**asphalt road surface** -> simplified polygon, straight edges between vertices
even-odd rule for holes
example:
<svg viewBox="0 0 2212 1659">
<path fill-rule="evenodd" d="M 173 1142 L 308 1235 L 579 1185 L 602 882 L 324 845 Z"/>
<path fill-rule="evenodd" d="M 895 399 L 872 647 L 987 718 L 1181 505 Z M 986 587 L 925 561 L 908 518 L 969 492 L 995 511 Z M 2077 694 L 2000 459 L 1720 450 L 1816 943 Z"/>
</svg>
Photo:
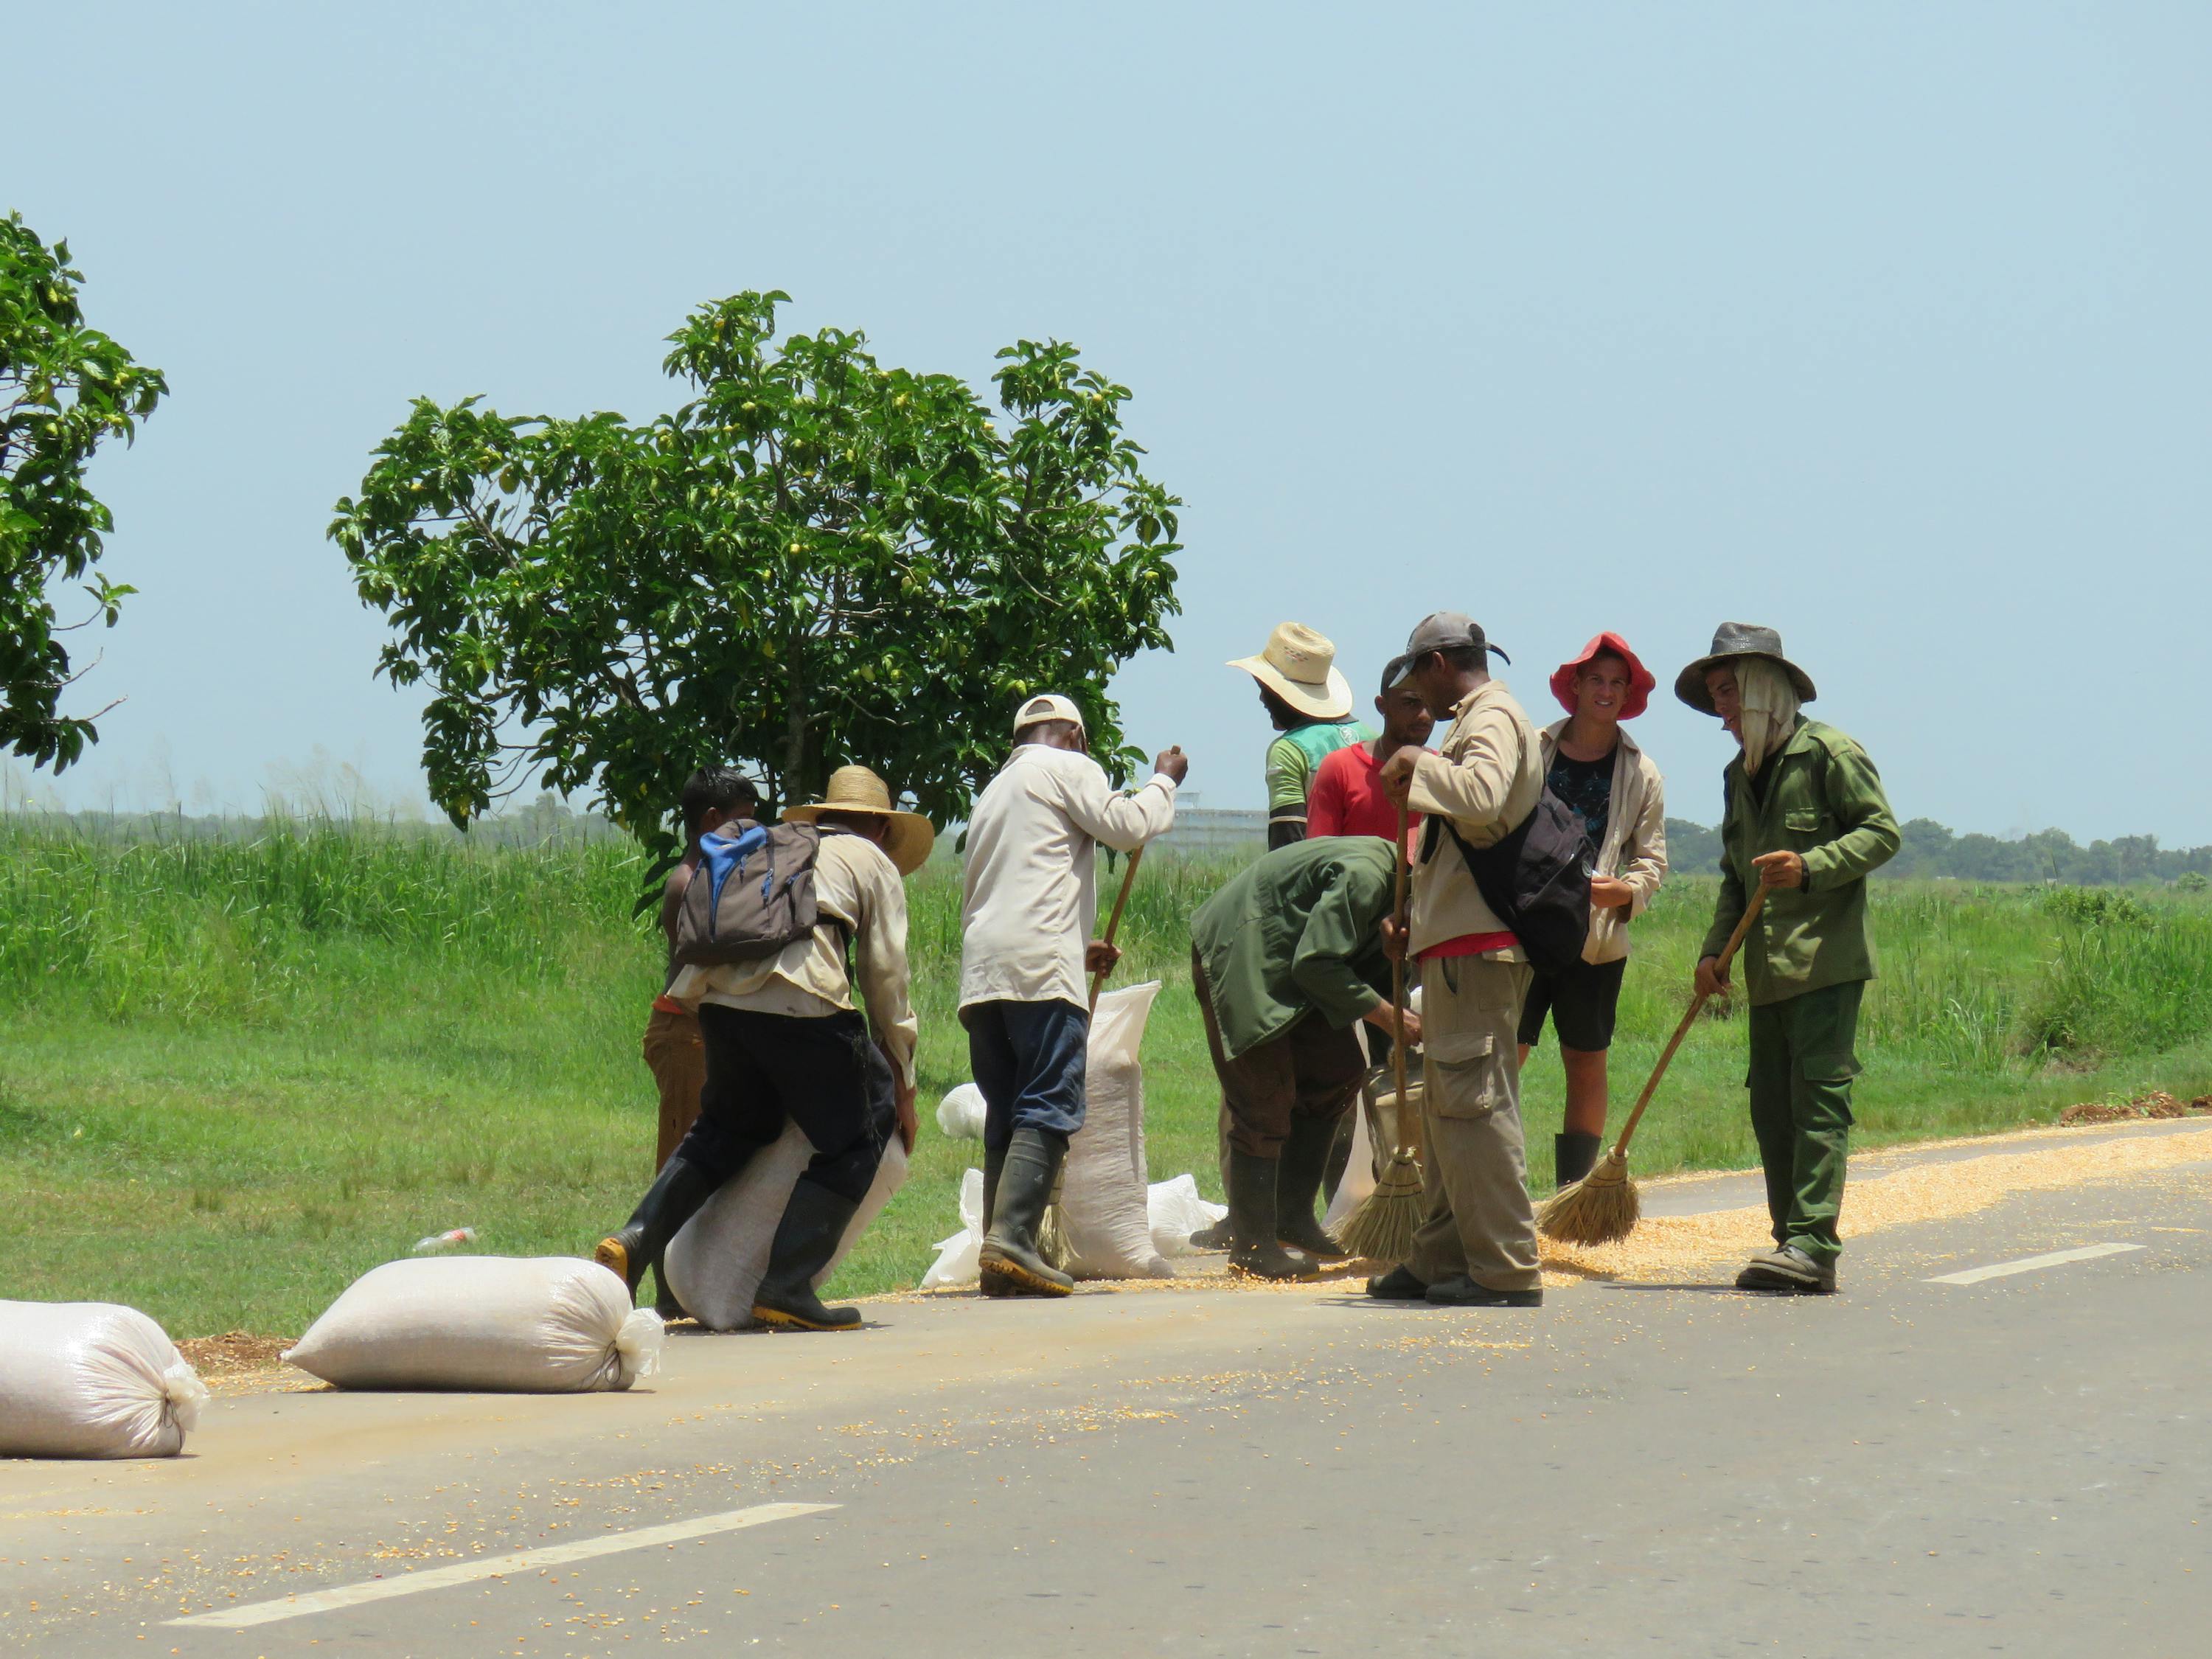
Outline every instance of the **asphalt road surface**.
<svg viewBox="0 0 2212 1659">
<path fill-rule="evenodd" d="M 2199 1655 L 2212 1650 L 2211 1160 L 2133 1180 L 2021 1194 L 1972 1218 L 1887 1229 L 1850 1250 L 1837 1298 L 1765 1299 L 1709 1283 L 1573 1285 L 1534 1311 L 1390 1308 L 1335 1289 L 1098 1292 L 1054 1304 L 884 1302 L 866 1334 L 672 1338 L 666 1373 L 632 1395 L 527 1399 L 267 1393 L 216 1401 L 186 1458 L 133 1465 L 0 1464 L 0 1648 L 45 1655 L 606 1655 L 657 1649 L 899 1656 L 1469 1653 Z"/>
</svg>

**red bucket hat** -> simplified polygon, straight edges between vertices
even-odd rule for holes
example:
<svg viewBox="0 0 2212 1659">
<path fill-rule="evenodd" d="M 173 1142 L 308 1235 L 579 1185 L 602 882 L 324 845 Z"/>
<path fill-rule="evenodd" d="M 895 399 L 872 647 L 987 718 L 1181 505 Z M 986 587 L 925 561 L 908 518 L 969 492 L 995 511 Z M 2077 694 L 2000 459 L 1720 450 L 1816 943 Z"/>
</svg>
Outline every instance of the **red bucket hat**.
<svg viewBox="0 0 2212 1659">
<path fill-rule="evenodd" d="M 1644 712 L 1656 680 L 1620 635 L 1605 631 L 1591 639 L 1576 658 L 1559 666 L 1548 682 L 1554 696 L 1571 714 L 1577 711 L 1573 686 L 1580 671 L 1598 655 L 1609 653 L 1621 658 L 1628 666 L 1631 684 L 1620 718 L 1632 719 Z"/>
</svg>

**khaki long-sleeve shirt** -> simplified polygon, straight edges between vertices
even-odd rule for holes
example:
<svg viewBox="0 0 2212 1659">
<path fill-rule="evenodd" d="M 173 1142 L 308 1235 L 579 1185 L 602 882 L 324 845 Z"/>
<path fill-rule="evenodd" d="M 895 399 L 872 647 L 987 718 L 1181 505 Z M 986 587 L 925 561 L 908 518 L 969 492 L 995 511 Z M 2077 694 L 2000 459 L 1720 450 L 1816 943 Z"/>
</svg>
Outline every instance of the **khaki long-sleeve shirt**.
<svg viewBox="0 0 2212 1659">
<path fill-rule="evenodd" d="M 820 914 L 846 924 L 844 932 L 825 922 L 772 957 L 739 963 L 686 966 L 678 972 L 667 995 L 693 1008 L 702 1002 L 801 1018 L 821 1018 L 854 1008 L 851 992 L 857 982 L 871 1030 L 904 1084 L 912 1085 L 918 1024 L 910 1002 L 907 900 L 902 879 L 888 856 L 871 841 L 831 828 L 822 836 L 815 867 L 814 893 Z M 854 975 L 847 979 L 846 933 L 850 935 Z"/>
<path fill-rule="evenodd" d="M 1038 744 L 1020 744 L 975 803 L 968 829 L 963 898 L 960 1008 L 992 1000 L 1060 1001 L 1087 1006 L 1083 956 L 1097 921 L 1096 847 L 1099 842 L 1128 853 L 1171 827 L 1176 785 L 1160 774 L 1126 797 L 1114 790 L 1101 766 L 1087 756 Z"/>
<path fill-rule="evenodd" d="M 1625 958 L 1630 952 L 1628 923 L 1644 911 L 1667 873 L 1663 785 L 1658 769 L 1624 729 L 1619 732 L 1603 844 L 1596 849 L 1594 874 L 1618 878 L 1631 889 L 1632 898 L 1628 907 L 1594 908 L 1583 960 L 1597 964 Z M 1562 719 L 1541 732 L 1541 764 L 1547 775 L 1569 721 Z"/>
<path fill-rule="evenodd" d="M 1448 816 L 1471 847 L 1492 846 L 1534 811 L 1544 787 L 1544 770 L 1537 732 L 1504 683 L 1492 678 L 1479 686 L 1453 708 L 1453 723 L 1435 751 L 1419 755 L 1411 781 L 1410 805 L 1421 812 Z M 1462 854 L 1448 835 L 1423 836 L 1421 854 L 1413 869 L 1409 947 L 1413 955 L 1456 938 L 1507 931 L 1480 891 Z M 1526 960 L 1517 947 L 1494 953 L 1499 960 Z"/>
</svg>

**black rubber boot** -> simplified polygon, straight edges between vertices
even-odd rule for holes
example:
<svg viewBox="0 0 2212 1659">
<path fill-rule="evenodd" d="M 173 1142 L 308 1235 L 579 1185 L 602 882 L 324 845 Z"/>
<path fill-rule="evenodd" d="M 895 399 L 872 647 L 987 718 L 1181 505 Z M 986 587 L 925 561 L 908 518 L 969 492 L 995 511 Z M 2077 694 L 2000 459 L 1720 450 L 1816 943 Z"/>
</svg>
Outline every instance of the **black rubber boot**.
<svg viewBox="0 0 2212 1659">
<path fill-rule="evenodd" d="M 990 1294 L 1057 1297 L 1072 1293 L 1073 1279 L 1048 1264 L 1038 1250 L 1038 1234 L 1066 1153 L 1066 1137 L 1032 1128 L 1017 1127 L 1004 1155 L 1000 1178 L 994 1194 L 994 1212 L 981 1253 L 980 1276 Z M 1000 1281 L 995 1293 L 988 1287 L 994 1279 Z"/>
<path fill-rule="evenodd" d="M 809 1330 L 857 1329 L 863 1318 L 858 1308 L 825 1306 L 815 1294 L 811 1280 L 828 1266 L 859 1206 L 857 1201 L 842 1197 L 803 1176 L 794 1185 L 773 1241 L 769 1264 L 753 1298 L 752 1317 L 768 1326 Z"/>
<path fill-rule="evenodd" d="M 995 1197 L 1002 1175 L 1006 1150 L 1002 1147 L 995 1150 L 986 1148 L 984 1170 L 982 1224 L 987 1237 L 994 1223 Z M 981 1295 L 991 1297 L 1002 1297 L 1012 1293 L 1008 1281 L 996 1275 L 979 1273 L 979 1289 Z"/>
<path fill-rule="evenodd" d="M 647 1268 L 657 1268 L 666 1245 L 721 1184 L 703 1170 L 678 1156 L 671 1156 L 624 1227 L 600 1240 L 592 1259 L 623 1277 L 634 1299 Z"/>
<path fill-rule="evenodd" d="M 1601 1148 L 1602 1138 L 1597 1134 L 1578 1132 L 1555 1134 L 1555 1179 L 1557 1188 L 1563 1189 L 1577 1182 L 1588 1176 L 1595 1164 Z"/>
<path fill-rule="evenodd" d="M 1314 1213 L 1341 1121 L 1295 1117 L 1276 1170 L 1277 1241 L 1320 1261 L 1343 1261 L 1351 1256 L 1321 1227 Z"/>
<path fill-rule="evenodd" d="M 1317 1276 L 1317 1267 L 1308 1256 L 1285 1248 L 1279 1240 L 1278 1208 L 1279 1160 L 1264 1158 L 1232 1148 L 1230 1156 L 1229 1218 L 1237 1237 L 1229 1261 L 1232 1271 L 1259 1279 L 1280 1281 L 1309 1279 Z"/>
<path fill-rule="evenodd" d="M 1193 1249 L 1203 1251 L 1225 1250 L 1234 1247 L 1234 1226 L 1225 1216 L 1222 1220 L 1191 1234 L 1188 1241 Z"/>
</svg>

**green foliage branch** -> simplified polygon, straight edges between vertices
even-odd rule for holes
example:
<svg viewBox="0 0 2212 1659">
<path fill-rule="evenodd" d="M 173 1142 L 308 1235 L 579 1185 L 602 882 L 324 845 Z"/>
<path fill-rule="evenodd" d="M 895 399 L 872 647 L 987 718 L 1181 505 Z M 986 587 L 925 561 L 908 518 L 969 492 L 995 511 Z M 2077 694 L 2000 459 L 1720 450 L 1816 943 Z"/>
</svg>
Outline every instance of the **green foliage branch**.
<svg viewBox="0 0 2212 1659">
<path fill-rule="evenodd" d="M 423 761 L 434 799 L 460 826 L 533 778 L 563 792 L 584 792 L 665 860 L 679 842 L 670 815 L 684 776 L 709 761 L 749 764 L 778 801 L 813 795 L 836 764 L 865 763 L 939 824 L 959 818 L 1004 756 L 1012 709 L 1037 689 L 1062 690 L 1083 705 L 1102 762 L 1125 775 L 1133 763 L 1103 684 L 1136 651 L 1170 645 L 1180 500 L 1146 476 L 1121 419 L 1129 391 L 1083 365 L 1072 345 L 1023 341 L 1000 352 L 994 380 L 1006 429 L 962 379 L 882 366 L 860 333 L 832 328 L 775 340 L 780 292 L 747 292 L 701 307 L 672 336 L 664 369 L 696 394 L 674 412 L 635 425 L 611 412 L 572 419 L 501 416 L 473 397 L 446 408 L 424 398 L 379 450 L 357 496 L 340 500 L 330 533 L 352 567 L 362 598 L 394 626 L 378 671 L 397 684 L 428 687 Z"/>
<path fill-rule="evenodd" d="M 62 696 L 88 669 L 75 671 L 63 635 L 98 620 L 112 628 L 123 599 L 136 591 L 94 569 L 113 517 L 84 482 L 87 469 L 100 445 L 118 436 L 127 443 L 168 389 L 161 372 L 139 364 L 112 337 L 86 325 L 78 296 L 83 274 L 72 266 L 66 240 L 48 246 L 15 212 L 0 220 L 0 747 L 59 771 L 76 761 L 98 736 L 95 722 L 113 703 L 84 717 L 61 714 Z M 77 621 L 61 622 L 49 589 L 57 580 L 83 584 L 93 610 Z"/>
</svg>

